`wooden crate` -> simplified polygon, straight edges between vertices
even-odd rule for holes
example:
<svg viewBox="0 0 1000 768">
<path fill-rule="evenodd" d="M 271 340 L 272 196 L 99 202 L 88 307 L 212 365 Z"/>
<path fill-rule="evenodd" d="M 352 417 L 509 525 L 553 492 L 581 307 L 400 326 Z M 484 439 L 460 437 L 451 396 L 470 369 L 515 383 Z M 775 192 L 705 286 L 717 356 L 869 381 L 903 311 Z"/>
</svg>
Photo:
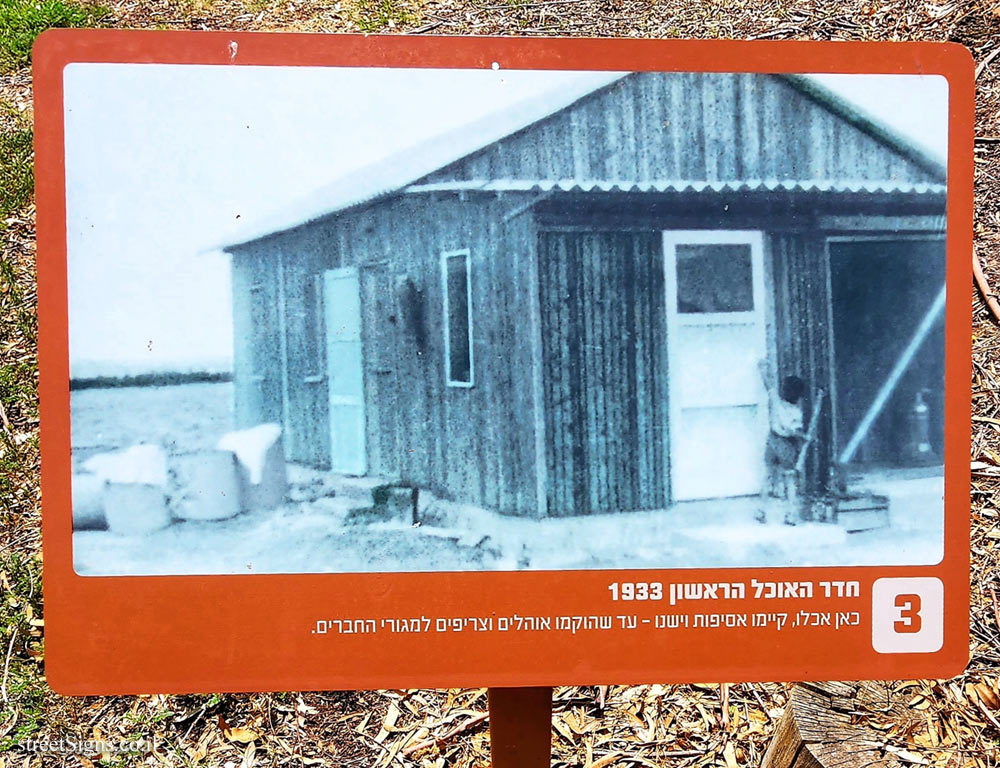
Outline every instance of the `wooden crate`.
<svg viewBox="0 0 1000 768">
<path fill-rule="evenodd" d="M 848 532 L 858 532 L 888 527 L 889 523 L 889 501 L 888 497 L 875 494 L 858 494 L 844 497 L 837 499 L 834 516 L 834 520 Z"/>
</svg>

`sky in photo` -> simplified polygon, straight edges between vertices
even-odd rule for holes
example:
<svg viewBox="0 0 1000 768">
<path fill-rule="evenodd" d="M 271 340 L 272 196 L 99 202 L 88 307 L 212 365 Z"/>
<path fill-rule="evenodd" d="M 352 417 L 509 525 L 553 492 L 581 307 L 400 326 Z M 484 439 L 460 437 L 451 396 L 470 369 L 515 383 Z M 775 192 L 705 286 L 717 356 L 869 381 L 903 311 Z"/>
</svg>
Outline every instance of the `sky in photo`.
<svg viewBox="0 0 1000 768">
<path fill-rule="evenodd" d="M 240 223 L 258 220 L 339 177 L 437 135 L 529 99 L 601 76 L 590 73 L 474 70 L 414 70 L 281 67 L 73 64 L 64 70 L 71 375 L 75 377 L 157 370 L 227 370 L 231 362 L 232 336 L 228 256 L 212 249 L 237 231 Z M 947 85 L 940 77 L 825 75 L 816 79 L 861 109 L 942 159 L 946 151 Z"/>
</svg>

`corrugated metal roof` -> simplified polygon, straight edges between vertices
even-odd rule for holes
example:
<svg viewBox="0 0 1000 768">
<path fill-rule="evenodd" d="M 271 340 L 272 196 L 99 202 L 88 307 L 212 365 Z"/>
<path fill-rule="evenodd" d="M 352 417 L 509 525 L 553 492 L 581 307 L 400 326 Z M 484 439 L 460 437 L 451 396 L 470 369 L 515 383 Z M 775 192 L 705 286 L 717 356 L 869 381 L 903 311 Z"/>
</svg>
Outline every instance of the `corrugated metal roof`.
<svg viewBox="0 0 1000 768">
<path fill-rule="evenodd" d="M 662 193 L 710 192 L 718 193 L 779 191 L 845 193 L 943 195 L 946 191 L 946 184 L 884 180 L 786 180 L 768 179 L 725 181 L 659 180 L 640 182 L 625 180 L 578 180 L 574 179 L 548 180 L 501 179 L 457 181 L 410 185 L 400 190 L 408 194 L 455 191 L 508 192 L 535 192 L 542 193 L 555 191 L 585 193 L 596 192 L 641 193 L 655 192 Z"/>
</svg>

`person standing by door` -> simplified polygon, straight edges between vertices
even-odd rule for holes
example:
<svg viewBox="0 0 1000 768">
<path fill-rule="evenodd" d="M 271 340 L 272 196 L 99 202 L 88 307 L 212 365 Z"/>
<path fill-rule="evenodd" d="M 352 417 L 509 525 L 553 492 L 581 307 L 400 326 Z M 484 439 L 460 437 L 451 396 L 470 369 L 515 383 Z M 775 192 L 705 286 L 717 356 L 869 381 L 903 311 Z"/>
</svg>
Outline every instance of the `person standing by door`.
<svg viewBox="0 0 1000 768">
<path fill-rule="evenodd" d="M 800 451 L 806 439 L 803 421 L 802 401 L 805 391 L 805 384 L 802 378 L 796 375 L 784 375 L 779 380 L 771 362 L 765 358 L 758 363 L 769 401 L 769 431 L 764 452 L 765 472 L 762 493 L 762 509 L 758 518 L 769 523 L 769 510 L 778 506 L 785 507 L 784 522 L 792 524 L 797 521 L 797 505 L 799 480 L 796 467 Z M 776 505 L 774 500 L 782 500 L 783 504 Z"/>
</svg>

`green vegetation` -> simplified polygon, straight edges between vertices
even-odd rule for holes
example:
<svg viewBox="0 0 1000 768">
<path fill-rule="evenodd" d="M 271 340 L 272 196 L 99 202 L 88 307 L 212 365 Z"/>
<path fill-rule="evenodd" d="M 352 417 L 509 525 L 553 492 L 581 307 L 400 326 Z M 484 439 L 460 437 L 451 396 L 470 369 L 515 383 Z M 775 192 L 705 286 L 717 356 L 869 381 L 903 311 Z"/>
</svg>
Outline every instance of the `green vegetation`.
<svg viewBox="0 0 1000 768">
<path fill-rule="evenodd" d="M 371 33 L 398 26 L 402 26 L 413 22 L 416 18 L 410 9 L 395 0 L 361 0 L 356 7 L 356 23 L 362 32 Z"/>
<path fill-rule="evenodd" d="M 0 527 L 11 527 L 20 522 L 23 510 L 29 509 L 36 500 L 25 480 L 26 472 L 37 473 L 37 458 L 39 447 L 37 436 L 32 435 L 23 442 L 19 442 L 17 437 L 12 437 L 4 430 L 0 436 Z M 23 381 L 20 385 L 23 392 L 34 391 L 34 387 Z"/>
<path fill-rule="evenodd" d="M 3 228 L 2 220 L 14 212 L 24 207 L 30 200 L 33 190 L 34 181 L 33 172 L 33 133 L 30 125 L 11 108 L 0 101 L 0 232 Z"/>
<path fill-rule="evenodd" d="M 271 7 L 274 0 L 243 0 L 243 5 L 250 13 L 257 14 L 262 12 Z"/>
<path fill-rule="evenodd" d="M 37 369 L 34 351 L 37 340 L 33 262 L 29 239 L 30 235 L 23 221 L 8 223 L 4 220 L 25 208 L 30 201 L 33 186 L 32 167 L 31 131 L 0 104 L 0 232 L 5 243 L 5 250 L 0 262 L 0 340 L 4 353 L 0 359 L 0 529 L 10 534 L 15 523 L 37 504 L 37 494 L 30 481 L 37 468 L 38 437 L 35 428 L 38 418 L 37 391 Z"/>
<path fill-rule="evenodd" d="M 47 689 L 42 680 L 41 661 L 43 655 L 41 621 L 42 598 L 41 589 L 41 558 L 11 551 L 0 558 L 0 654 L 4 668 L 2 683 L 3 695 L 0 699 L 0 722 L 14 725 L 0 740 L 0 755 L 17 744 L 32 737 L 48 724 L 45 703 Z"/>
<path fill-rule="evenodd" d="M 215 0 L 178 0 L 180 7 L 187 16 L 202 16 L 211 13 L 215 4 Z"/>
<path fill-rule="evenodd" d="M 0 73 L 16 69 L 30 62 L 31 48 L 37 36 L 48 28 L 84 27 L 97 25 L 109 12 L 99 5 L 81 4 L 59 0 L 0 0 Z"/>
</svg>

